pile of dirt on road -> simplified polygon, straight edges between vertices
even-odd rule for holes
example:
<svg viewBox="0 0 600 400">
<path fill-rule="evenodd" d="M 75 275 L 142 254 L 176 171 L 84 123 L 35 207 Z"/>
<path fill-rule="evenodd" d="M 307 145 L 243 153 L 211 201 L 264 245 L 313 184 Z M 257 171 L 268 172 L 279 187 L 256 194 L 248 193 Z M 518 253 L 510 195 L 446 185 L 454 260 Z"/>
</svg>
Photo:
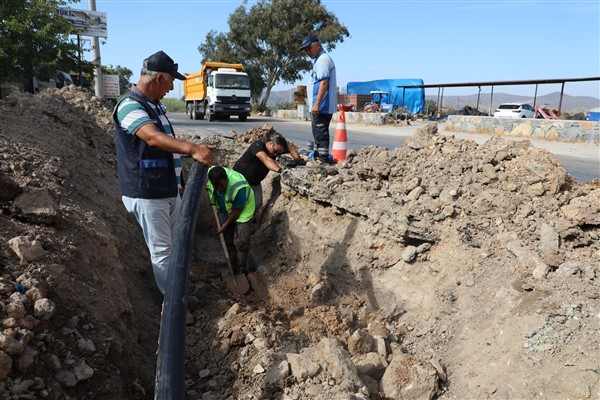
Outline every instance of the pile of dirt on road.
<svg viewBox="0 0 600 400">
<path fill-rule="evenodd" d="M 261 283 L 239 299 L 229 295 L 219 278 L 226 265 L 205 195 L 201 200 L 189 279 L 185 390 L 187 399 L 332 399 L 597 398 L 600 394 L 600 294 L 600 182 L 576 183 L 549 152 L 532 147 L 528 141 L 504 141 L 495 137 L 483 145 L 440 135 L 434 123 L 418 130 L 405 147 L 393 151 L 373 146 L 349 152 L 345 161 L 333 167 L 289 167 L 263 181 L 265 205 L 253 239 L 253 260 Z M 110 109 L 87 92 L 71 87 L 35 95 L 12 95 L 0 103 L 0 397 L 10 399 L 152 399 L 161 306 L 140 228 L 122 206 L 118 190 Z M 187 139 L 216 145 L 220 165 L 231 166 L 252 140 L 273 129 L 265 126 L 226 137 L 213 136 Z"/>
</svg>

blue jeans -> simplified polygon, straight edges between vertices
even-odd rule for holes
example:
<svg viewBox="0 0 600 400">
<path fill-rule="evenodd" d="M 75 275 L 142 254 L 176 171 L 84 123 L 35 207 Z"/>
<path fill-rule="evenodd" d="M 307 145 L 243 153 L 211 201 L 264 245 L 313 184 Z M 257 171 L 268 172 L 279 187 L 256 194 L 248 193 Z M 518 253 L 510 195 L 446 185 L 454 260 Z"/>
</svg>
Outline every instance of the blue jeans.
<svg viewBox="0 0 600 400">
<path fill-rule="evenodd" d="M 181 203 L 181 197 L 161 199 L 141 199 L 122 196 L 122 200 L 128 212 L 133 214 L 142 229 L 145 240 L 150 254 L 155 280 L 160 292 L 164 295 L 170 261 L 172 242 L 173 237 Z"/>
</svg>

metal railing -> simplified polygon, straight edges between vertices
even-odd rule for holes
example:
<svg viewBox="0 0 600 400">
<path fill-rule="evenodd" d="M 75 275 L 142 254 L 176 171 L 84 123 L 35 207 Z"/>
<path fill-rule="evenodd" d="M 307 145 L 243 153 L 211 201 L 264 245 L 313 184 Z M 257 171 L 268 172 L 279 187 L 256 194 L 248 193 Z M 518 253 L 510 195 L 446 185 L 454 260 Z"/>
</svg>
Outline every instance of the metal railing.
<svg viewBox="0 0 600 400">
<path fill-rule="evenodd" d="M 504 81 L 471 82 L 459 83 L 430 84 L 424 85 L 396 86 L 403 89 L 403 105 L 404 103 L 404 93 L 406 89 L 417 88 L 438 88 L 438 95 L 437 100 L 438 108 L 442 108 L 443 96 L 443 89 L 449 87 L 478 87 L 479 92 L 476 109 L 479 108 L 480 95 L 482 86 L 491 86 L 490 103 L 490 114 L 491 116 L 494 88 L 494 86 L 530 85 L 535 83 L 534 108 L 536 105 L 538 86 L 541 84 L 561 84 L 560 100 L 558 107 L 558 115 L 560 115 L 564 92 L 564 87 L 566 82 L 600 81 L 600 77 L 586 77 L 584 78 L 568 78 L 550 79 L 528 80 Z"/>
</svg>

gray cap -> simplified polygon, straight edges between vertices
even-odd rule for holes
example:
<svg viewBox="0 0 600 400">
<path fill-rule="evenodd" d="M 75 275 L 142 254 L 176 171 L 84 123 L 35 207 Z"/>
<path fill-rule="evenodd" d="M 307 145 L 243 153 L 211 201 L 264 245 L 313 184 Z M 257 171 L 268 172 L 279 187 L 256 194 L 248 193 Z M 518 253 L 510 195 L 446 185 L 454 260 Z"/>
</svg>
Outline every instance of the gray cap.
<svg viewBox="0 0 600 400">
<path fill-rule="evenodd" d="M 316 36 L 312 35 L 309 35 L 303 39 L 300 50 L 303 50 L 311 44 L 317 42 L 319 42 L 319 40 Z"/>
</svg>

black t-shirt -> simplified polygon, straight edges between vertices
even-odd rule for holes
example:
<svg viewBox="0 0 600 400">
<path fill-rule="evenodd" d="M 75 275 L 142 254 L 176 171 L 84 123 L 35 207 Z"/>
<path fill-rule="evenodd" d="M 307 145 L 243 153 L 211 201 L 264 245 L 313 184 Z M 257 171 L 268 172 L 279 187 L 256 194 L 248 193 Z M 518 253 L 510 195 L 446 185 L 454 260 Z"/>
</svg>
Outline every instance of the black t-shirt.
<svg viewBox="0 0 600 400">
<path fill-rule="evenodd" d="M 264 164 L 256 155 L 258 152 L 263 151 L 270 157 L 274 159 L 277 158 L 270 155 L 266 148 L 266 142 L 260 141 L 254 141 L 234 164 L 233 169 L 243 175 L 251 186 L 259 184 L 269 173 L 269 169 Z"/>
</svg>

